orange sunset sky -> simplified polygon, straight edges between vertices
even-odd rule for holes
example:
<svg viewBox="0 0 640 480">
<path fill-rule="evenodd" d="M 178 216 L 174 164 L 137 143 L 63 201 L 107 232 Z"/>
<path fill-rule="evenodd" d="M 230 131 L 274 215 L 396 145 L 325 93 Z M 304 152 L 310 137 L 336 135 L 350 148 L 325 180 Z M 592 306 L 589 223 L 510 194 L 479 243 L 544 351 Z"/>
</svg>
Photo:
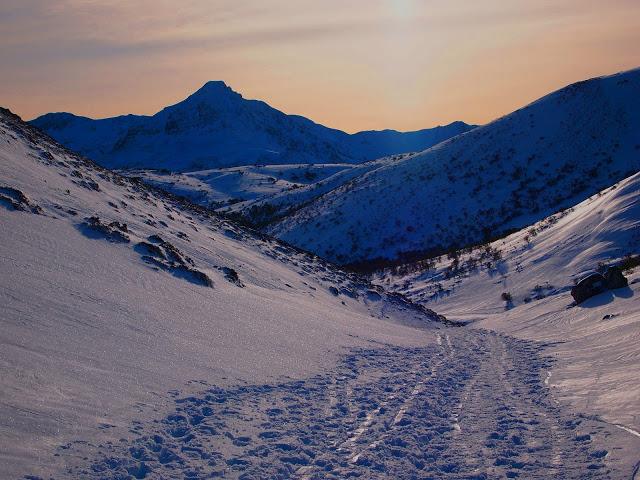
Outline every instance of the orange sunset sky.
<svg viewBox="0 0 640 480">
<path fill-rule="evenodd" d="M 283 111 L 303 115 L 325 125 L 349 131 L 389 128 L 411 130 L 462 120 L 471 123 L 483 123 L 515 109 L 555 89 L 575 81 L 640 66 L 640 0 L 464 0 L 259 0 L 104 0 L 4 0 L 0 2 L 0 103 L 27 119 L 51 111 L 66 111 L 97 118 L 129 113 L 150 114 L 189 95 L 208 80 L 223 80 L 246 98 L 258 98 Z"/>
</svg>

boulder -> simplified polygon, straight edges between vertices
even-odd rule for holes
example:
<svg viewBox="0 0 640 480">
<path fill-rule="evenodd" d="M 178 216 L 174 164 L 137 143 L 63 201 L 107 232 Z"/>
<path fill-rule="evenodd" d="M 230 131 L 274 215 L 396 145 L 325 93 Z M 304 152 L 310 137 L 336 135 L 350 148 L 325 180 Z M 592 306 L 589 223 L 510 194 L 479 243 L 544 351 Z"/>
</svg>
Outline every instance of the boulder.
<svg viewBox="0 0 640 480">
<path fill-rule="evenodd" d="M 622 288 L 628 286 L 628 280 L 624 275 L 621 268 L 617 266 L 611 266 L 605 271 L 604 275 L 607 285 L 607 289 L 615 289 Z"/>
<path fill-rule="evenodd" d="M 577 305 L 589 298 L 607 290 L 607 282 L 603 275 L 597 272 L 593 272 L 580 279 L 576 285 L 572 288 L 571 293 L 572 296 L 576 302 Z"/>
</svg>

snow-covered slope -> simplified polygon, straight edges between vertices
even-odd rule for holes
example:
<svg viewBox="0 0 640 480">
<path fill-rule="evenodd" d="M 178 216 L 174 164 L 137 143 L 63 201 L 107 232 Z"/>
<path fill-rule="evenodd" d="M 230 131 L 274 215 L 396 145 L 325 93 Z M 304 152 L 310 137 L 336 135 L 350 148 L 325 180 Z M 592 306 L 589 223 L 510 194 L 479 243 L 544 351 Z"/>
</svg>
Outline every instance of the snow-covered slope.
<svg viewBox="0 0 640 480">
<path fill-rule="evenodd" d="M 139 169 L 129 169 L 120 171 L 123 175 L 141 178 L 144 182 L 188 199 L 195 203 L 217 210 L 221 209 L 225 210 L 238 203 L 250 201 L 264 200 L 284 195 L 298 189 L 312 185 L 342 171 L 357 168 L 360 164 L 287 164 L 283 165 L 251 165 L 180 173 L 163 170 Z"/>
<path fill-rule="evenodd" d="M 0 419 L 0 478 L 155 479 L 250 478 L 286 479 L 345 478 L 505 478 L 620 479 L 632 476 L 640 439 L 559 404 L 544 380 L 549 361 L 541 345 L 488 331 L 444 327 L 434 313 L 370 286 L 361 278 L 343 273 L 322 260 L 221 220 L 207 211 L 103 169 L 67 151 L 5 111 L 0 111 Z"/>
<path fill-rule="evenodd" d="M 569 292 L 576 279 L 602 265 L 618 264 L 627 256 L 640 254 L 640 174 L 636 174 L 579 204 L 498 241 L 464 252 L 397 268 L 378 276 L 377 281 L 454 319 L 474 322 L 474 326 L 502 331 L 521 338 L 543 342 L 556 360 L 549 372 L 549 381 L 561 397 L 611 423 L 640 432 L 640 380 L 637 374 L 640 357 L 640 270 L 627 272 L 631 286 L 597 295 L 576 307 Z"/>
<path fill-rule="evenodd" d="M 258 164 L 356 163 L 392 154 L 422 150 L 472 128 L 460 121 L 446 126 L 405 133 L 390 130 L 361 132 L 352 135 L 317 124 L 303 117 L 285 114 L 260 101 L 245 99 L 222 82 L 208 82 L 199 90 L 180 103 L 166 108 L 152 116 L 129 115 L 99 120 L 95 120 L 66 113 L 50 113 L 33 120 L 32 124 L 45 131 L 64 145 L 110 168 L 166 168 L 177 171 L 191 171 L 223 167 Z"/>
<path fill-rule="evenodd" d="M 282 239 L 342 264 L 367 262 L 378 257 L 395 260 L 412 252 L 432 252 L 456 246 L 472 245 L 535 222 L 561 208 L 570 206 L 637 171 L 640 165 L 640 68 L 615 75 L 585 81 L 566 87 L 498 120 L 453 138 L 418 154 L 381 166 L 327 193 L 272 227 L 270 232 Z"/>
<path fill-rule="evenodd" d="M 157 417 L 174 404 L 172 396 L 245 382 L 259 382 L 313 374 L 333 364 L 346 347 L 362 347 L 375 344 L 408 345 L 428 344 L 434 337 L 428 330 L 441 325 L 433 314 L 371 288 L 357 277 L 344 274 L 319 259 L 248 232 L 135 181 L 123 178 L 67 151 L 5 110 L 0 111 L 0 317 L 0 477 L 13 479 L 28 474 L 69 478 L 64 469 L 83 462 L 80 451 L 135 436 L 135 420 Z"/>
<path fill-rule="evenodd" d="M 398 154 L 358 164 L 299 164 L 246 166 L 179 173 L 159 170 L 139 169 L 122 170 L 121 173 L 130 177 L 137 177 L 147 183 L 237 219 L 256 228 L 262 228 L 280 218 L 290 214 L 320 196 L 374 169 L 399 161 L 409 154 Z"/>
</svg>

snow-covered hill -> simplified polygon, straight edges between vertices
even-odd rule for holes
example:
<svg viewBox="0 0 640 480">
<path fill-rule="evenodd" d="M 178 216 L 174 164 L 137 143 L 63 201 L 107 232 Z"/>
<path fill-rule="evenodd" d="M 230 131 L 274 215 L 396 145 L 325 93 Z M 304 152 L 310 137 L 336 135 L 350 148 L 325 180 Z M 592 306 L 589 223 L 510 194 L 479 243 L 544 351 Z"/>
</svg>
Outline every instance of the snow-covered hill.
<svg viewBox="0 0 640 480">
<path fill-rule="evenodd" d="M 360 132 L 352 135 L 320 125 L 300 116 L 285 114 L 260 101 L 245 99 L 222 82 L 208 82 L 199 90 L 180 103 L 166 108 L 152 116 L 129 115 L 99 120 L 95 120 L 66 113 L 50 113 L 33 120 L 32 124 L 45 131 L 64 145 L 110 168 L 165 168 L 176 171 L 191 171 L 223 167 L 259 164 L 356 163 L 398 153 L 422 150 L 472 128 L 461 121 L 445 126 L 405 133 L 390 130 Z"/>
<path fill-rule="evenodd" d="M 122 175 L 140 179 L 149 184 L 187 199 L 193 202 L 230 216 L 257 228 L 261 228 L 270 223 L 295 211 L 316 198 L 374 169 L 399 161 L 409 154 L 399 154 L 358 164 L 301 164 L 245 166 L 180 173 L 163 170 L 137 169 L 121 170 Z"/>
<path fill-rule="evenodd" d="M 288 164 L 284 165 L 256 165 L 232 167 L 180 173 L 163 170 L 141 169 L 127 169 L 119 172 L 130 177 L 138 177 L 147 183 L 180 196 L 187 198 L 194 203 L 216 210 L 226 210 L 237 204 L 269 199 L 312 185 L 342 171 L 357 168 L 360 164 Z"/>
<path fill-rule="evenodd" d="M 501 331 L 525 339 L 544 343 L 556 360 L 549 372 L 548 381 L 561 397 L 584 410 L 599 415 L 601 419 L 632 431 L 640 432 L 640 381 L 637 375 L 640 355 L 640 269 L 626 271 L 630 282 L 629 287 L 603 293 L 576 306 L 570 294 L 574 282 L 586 273 L 607 265 L 634 264 L 629 259 L 640 255 L 640 174 L 636 174 L 572 207 L 549 217 L 504 239 L 466 251 L 396 268 L 377 276 L 378 282 L 454 319 L 471 322 L 477 327 Z"/>
<path fill-rule="evenodd" d="M 392 260 L 474 244 L 531 224 L 562 208 L 570 206 L 637 171 L 640 166 L 640 68 L 615 75 L 579 82 L 549 95 L 507 116 L 441 143 L 421 153 L 382 165 L 330 191 L 271 227 L 269 231 L 278 237 L 340 264 L 359 263 L 372 265 L 371 260 L 378 258 Z"/>
<path fill-rule="evenodd" d="M 90 468 L 82 459 L 90 449 L 136 437 L 136 422 L 157 418 L 175 406 L 173 397 L 246 382 L 263 383 L 315 374 L 333 364 L 348 348 L 376 345 L 416 346 L 435 341 L 431 331 L 441 324 L 435 314 L 373 289 L 359 278 L 344 273 L 317 258 L 222 221 L 210 213 L 104 169 L 68 151 L 5 110 L 0 111 L 0 315 L 0 477 L 21 479 L 23 475 L 88 478 L 86 473 L 69 474 L 71 467 Z M 175 464 L 166 459 L 160 462 L 175 470 Z"/>
</svg>

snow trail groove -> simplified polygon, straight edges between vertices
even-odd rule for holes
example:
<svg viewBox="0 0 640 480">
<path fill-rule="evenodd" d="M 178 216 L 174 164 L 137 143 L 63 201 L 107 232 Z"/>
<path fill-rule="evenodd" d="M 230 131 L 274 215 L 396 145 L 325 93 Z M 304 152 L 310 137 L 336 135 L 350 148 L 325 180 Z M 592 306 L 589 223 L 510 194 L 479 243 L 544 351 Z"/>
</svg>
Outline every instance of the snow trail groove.
<svg viewBox="0 0 640 480">
<path fill-rule="evenodd" d="M 550 363 L 541 356 L 541 346 L 483 330 L 449 329 L 440 334 L 434 344 L 418 348 L 389 347 L 373 350 L 358 350 L 349 355 L 333 371 L 304 380 L 271 385 L 242 386 L 230 389 L 210 388 L 201 395 L 176 399 L 176 412 L 157 422 L 132 426 L 136 439 L 123 446 L 107 445 L 95 447 L 92 464 L 71 468 L 69 473 L 90 478 L 163 478 L 314 479 L 375 478 L 491 479 L 496 478 L 561 479 L 592 479 L 623 478 L 605 462 L 607 453 L 592 446 L 593 429 L 581 419 L 562 410 L 551 395 L 544 379 Z"/>
</svg>

